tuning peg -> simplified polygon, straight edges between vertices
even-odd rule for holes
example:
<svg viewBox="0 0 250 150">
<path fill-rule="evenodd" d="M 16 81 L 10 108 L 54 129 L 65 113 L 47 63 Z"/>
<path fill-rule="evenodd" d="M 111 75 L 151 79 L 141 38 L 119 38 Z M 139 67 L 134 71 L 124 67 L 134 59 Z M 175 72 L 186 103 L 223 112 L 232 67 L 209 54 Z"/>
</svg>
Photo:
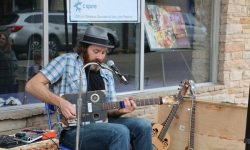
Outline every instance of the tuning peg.
<svg viewBox="0 0 250 150">
<path fill-rule="evenodd" d="M 189 111 L 192 109 L 188 108 L 188 112 Z"/>
<path fill-rule="evenodd" d="M 167 106 L 170 107 L 170 104 Z"/>
</svg>

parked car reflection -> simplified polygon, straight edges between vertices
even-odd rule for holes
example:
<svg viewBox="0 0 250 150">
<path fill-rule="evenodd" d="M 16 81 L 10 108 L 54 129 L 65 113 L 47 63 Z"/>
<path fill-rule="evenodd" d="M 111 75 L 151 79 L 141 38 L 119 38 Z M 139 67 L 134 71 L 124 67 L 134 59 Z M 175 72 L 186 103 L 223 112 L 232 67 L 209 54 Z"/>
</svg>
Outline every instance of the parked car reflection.
<svg viewBox="0 0 250 150">
<path fill-rule="evenodd" d="M 26 13 L 12 13 L 4 15 L 0 17 L 0 31 L 10 32 L 9 36 L 11 41 L 12 47 L 17 56 L 19 53 L 26 53 L 31 55 L 33 50 L 41 50 L 42 45 L 41 43 L 43 36 L 43 24 L 42 20 L 43 20 L 41 12 L 30 12 Z M 64 50 L 66 44 L 65 27 L 64 13 L 49 13 L 49 48 L 52 52 L 52 56 L 56 56 L 59 50 Z M 113 48 L 108 49 L 108 54 L 112 53 L 116 47 L 120 47 L 119 46 L 119 39 L 115 31 L 111 30 L 113 29 L 106 28 L 108 32 L 109 44 L 116 46 Z M 77 23 L 77 36 L 73 38 L 82 38 L 88 25 L 94 25 L 91 23 Z M 68 32 L 68 44 L 72 47 L 72 33 L 72 24 L 68 22 L 67 26 Z"/>
</svg>

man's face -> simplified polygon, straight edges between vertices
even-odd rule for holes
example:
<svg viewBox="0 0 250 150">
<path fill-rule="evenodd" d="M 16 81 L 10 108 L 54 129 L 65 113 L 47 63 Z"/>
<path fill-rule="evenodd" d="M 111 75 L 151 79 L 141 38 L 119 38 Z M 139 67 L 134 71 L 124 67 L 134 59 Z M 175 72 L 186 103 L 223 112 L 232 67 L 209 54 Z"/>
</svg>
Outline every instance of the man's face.
<svg viewBox="0 0 250 150">
<path fill-rule="evenodd" d="M 101 64 L 102 64 L 105 58 L 106 54 L 106 49 L 107 51 L 106 47 L 95 45 L 90 45 L 87 50 L 83 52 L 83 56 L 84 64 L 86 64 L 90 62 L 97 62 Z M 95 71 L 99 70 L 99 66 L 95 65 L 92 65 L 90 69 Z"/>
<path fill-rule="evenodd" d="M 2 33 L 0 36 L 0 46 L 4 46 L 6 43 L 6 38 Z"/>
<path fill-rule="evenodd" d="M 99 62 L 101 64 L 103 62 L 106 55 L 106 47 L 94 45 L 90 45 L 87 50 L 87 51 L 84 52 L 83 55 L 84 62 L 85 64 L 91 62 Z"/>
</svg>

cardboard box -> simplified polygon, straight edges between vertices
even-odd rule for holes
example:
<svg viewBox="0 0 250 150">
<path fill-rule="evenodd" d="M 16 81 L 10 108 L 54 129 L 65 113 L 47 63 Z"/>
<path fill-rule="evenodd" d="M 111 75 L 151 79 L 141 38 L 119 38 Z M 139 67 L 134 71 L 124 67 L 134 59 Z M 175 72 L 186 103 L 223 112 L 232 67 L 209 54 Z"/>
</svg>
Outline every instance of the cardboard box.
<svg viewBox="0 0 250 150">
<path fill-rule="evenodd" d="M 199 150 L 241 150 L 245 149 L 245 144 L 244 142 L 246 126 L 247 110 L 247 105 L 240 105 L 211 101 L 197 100 L 195 110 L 194 136 L 194 149 Z M 176 115 L 173 119 L 167 131 L 170 135 L 171 142 L 168 150 L 184 150 L 188 145 L 189 141 L 190 125 L 190 121 L 191 111 L 188 110 L 192 107 L 191 99 L 185 99 L 180 105 L 177 111 Z M 161 123 L 165 121 L 169 115 L 172 108 L 172 104 L 170 107 L 166 105 L 161 105 L 156 108 L 157 112 L 155 118 L 155 122 Z"/>
</svg>

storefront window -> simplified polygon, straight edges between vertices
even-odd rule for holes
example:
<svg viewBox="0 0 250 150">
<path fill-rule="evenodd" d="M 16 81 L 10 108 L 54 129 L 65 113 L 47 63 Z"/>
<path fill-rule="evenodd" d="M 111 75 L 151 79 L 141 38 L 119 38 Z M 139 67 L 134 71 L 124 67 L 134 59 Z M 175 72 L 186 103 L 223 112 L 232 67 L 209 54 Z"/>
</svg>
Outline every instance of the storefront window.
<svg viewBox="0 0 250 150">
<path fill-rule="evenodd" d="M 145 8 L 145 33 L 151 53 L 145 53 L 145 79 L 149 80 L 144 86 L 145 89 L 164 87 L 169 86 L 178 86 L 182 80 L 186 78 L 194 80 L 196 83 L 209 82 L 210 80 L 209 74 L 210 68 L 210 45 L 209 41 L 210 37 L 211 15 L 211 2 L 207 1 L 206 2 L 198 0 L 188 0 L 184 1 L 180 0 L 171 0 L 163 1 L 159 0 L 154 2 L 146 1 Z"/>
<path fill-rule="evenodd" d="M 116 89 L 118 93 L 173 86 L 177 86 L 185 78 L 192 79 L 197 83 L 210 82 L 210 40 L 211 12 L 212 8 L 210 1 L 190 0 L 185 1 L 179 0 L 156 1 L 146 0 L 145 7 L 141 5 L 139 9 L 145 9 L 145 14 L 141 14 L 140 21 L 136 22 L 103 23 L 93 22 L 81 22 L 67 23 L 67 10 L 66 1 L 62 0 L 58 0 L 48 1 L 48 22 L 43 22 L 43 0 L 29 0 L 25 1 L 19 0 L 5 0 L 0 2 L 1 11 L 0 30 L 8 35 L 12 51 L 17 60 L 18 67 L 14 69 L 10 66 L 11 70 L 5 67 L 9 65 L 1 65 L 0 72 L 1 77 L 0 86 L 0 99 L 5 106 L 16 105 L 5 101 L 8 99 L 17 99 L 18 104 L 25 104 L 38 103 L 42 102 L 24 90 L 27 82 L 35 73 L 54 58 L 60 55 L 74 51 L 73 48 L 77 43 L 77 39 L 82 38 L 87 26 L 100 26 L 108 30 L 109 45 L 115 45 L 115 48 L 109 48 L 105 63 L 109 60 L 113 60 L 115 64 L 128 80 L 128 84 L 124 85 L 114 74 Z M 43 37 L 44 25 L 48 27 L 48 36 Z M 11 83 L 2 83 L 10 77 Z M 6 63 L 6 58 L 2 58 L 1 64 Z M 48 50 L 43 44 L 48 43 Z M 139 80 L 143 73 L 144 80 Z M 142 89 L 140 81 L 144 82 Z M 141 60 L 144 60 L 144 64 L 141 64 Z M 36 66 L 35 61 L 40 62 Z M 8 71 L 10 75 L 6 75 Z"/>
<path fill-rule="evenodd" d="M 66 1 L 61 0 L 53 1 L 49 1 L 48 6 L 49 13 L 48 14 L 48 22 L 43 22 L 43 0 L 30 0 L 26 1 L 16 0 L 6 0 L 0 2 L 1 12 L 0 30 L 7 34 L 14 55 L 15 55 L 17 62 L 17 67 L 15 71 L 13 68 L 9 69 L 5 67 L 0 68 L 3 73 L 0 80 L 6 80 L 9 76 L 6 71 L 11 70 L 9 74 L 11 74 L 11 82 L 7 84 L 3 83 L 1 86 L 0 97 L 4 106 L 8 106 L 17 105 L 17 103 L 10 104 L 5 102 L 8 98 L 18 102 L 18 104 L 25 104 L 38 103 L 42 102 L 29 93 L 25 91 L 25 86 L 29 79 L 33 77 L 39 69 L 44 68 L 45 58 L 49 62 L 56 57 L 65 53 L 73 52 L 73 48 L 77 43 L 77 39 L 82 38 L 87 26 L 100 26 L 107 29 L 108 32 L 109 44 L 115 46 L 115 48 L 109 48 L 107 57 L 105 63 L 109 60 L 113 60 L 118 68 L 123 72 L 126 77 L 134 77 L 139 75 L 135 75 L 136 65 L 135 66 L 136 59 L 135 40 L 135 23 L 101 23 L 85 22 L 67 23 Z M 123 85 L 114 75 L 117 92 L 139 90 L 132 78 L 128 85 Z M 48 26 L 48 37 L 43 36 L 44 24 Z M 45 48 L 44 41 L 48 41 L 49 49 Z M 49 54 L 44 57 L 44 53 Z"/>
<path fill-rule="evenodd" d="M 5 0 L 0 2 L 0 6 L 1 10 L 0 14 L 1 16 L 0 23 L 1 39 L 4 37 L 6 41 L 1 40 L 0 43 L 1 52 L 0 85 L 0 98 L 2 107 L 12 106 L 16 105 L 36 103 L 42 102 L 36 98 L 32 95 L 24 90 L 26 85 L 27 81 L 31 78 L 42 68 L 43 64 L 43 52 L 42 48 L 43 42 L 42 38 L 43 32 L 43 12 L 42 1 L 30 0 L 25 1 L 19 0 Z M 5 82 L 10 79 L 11 77 L 11 82 Z"/>
</svg>

